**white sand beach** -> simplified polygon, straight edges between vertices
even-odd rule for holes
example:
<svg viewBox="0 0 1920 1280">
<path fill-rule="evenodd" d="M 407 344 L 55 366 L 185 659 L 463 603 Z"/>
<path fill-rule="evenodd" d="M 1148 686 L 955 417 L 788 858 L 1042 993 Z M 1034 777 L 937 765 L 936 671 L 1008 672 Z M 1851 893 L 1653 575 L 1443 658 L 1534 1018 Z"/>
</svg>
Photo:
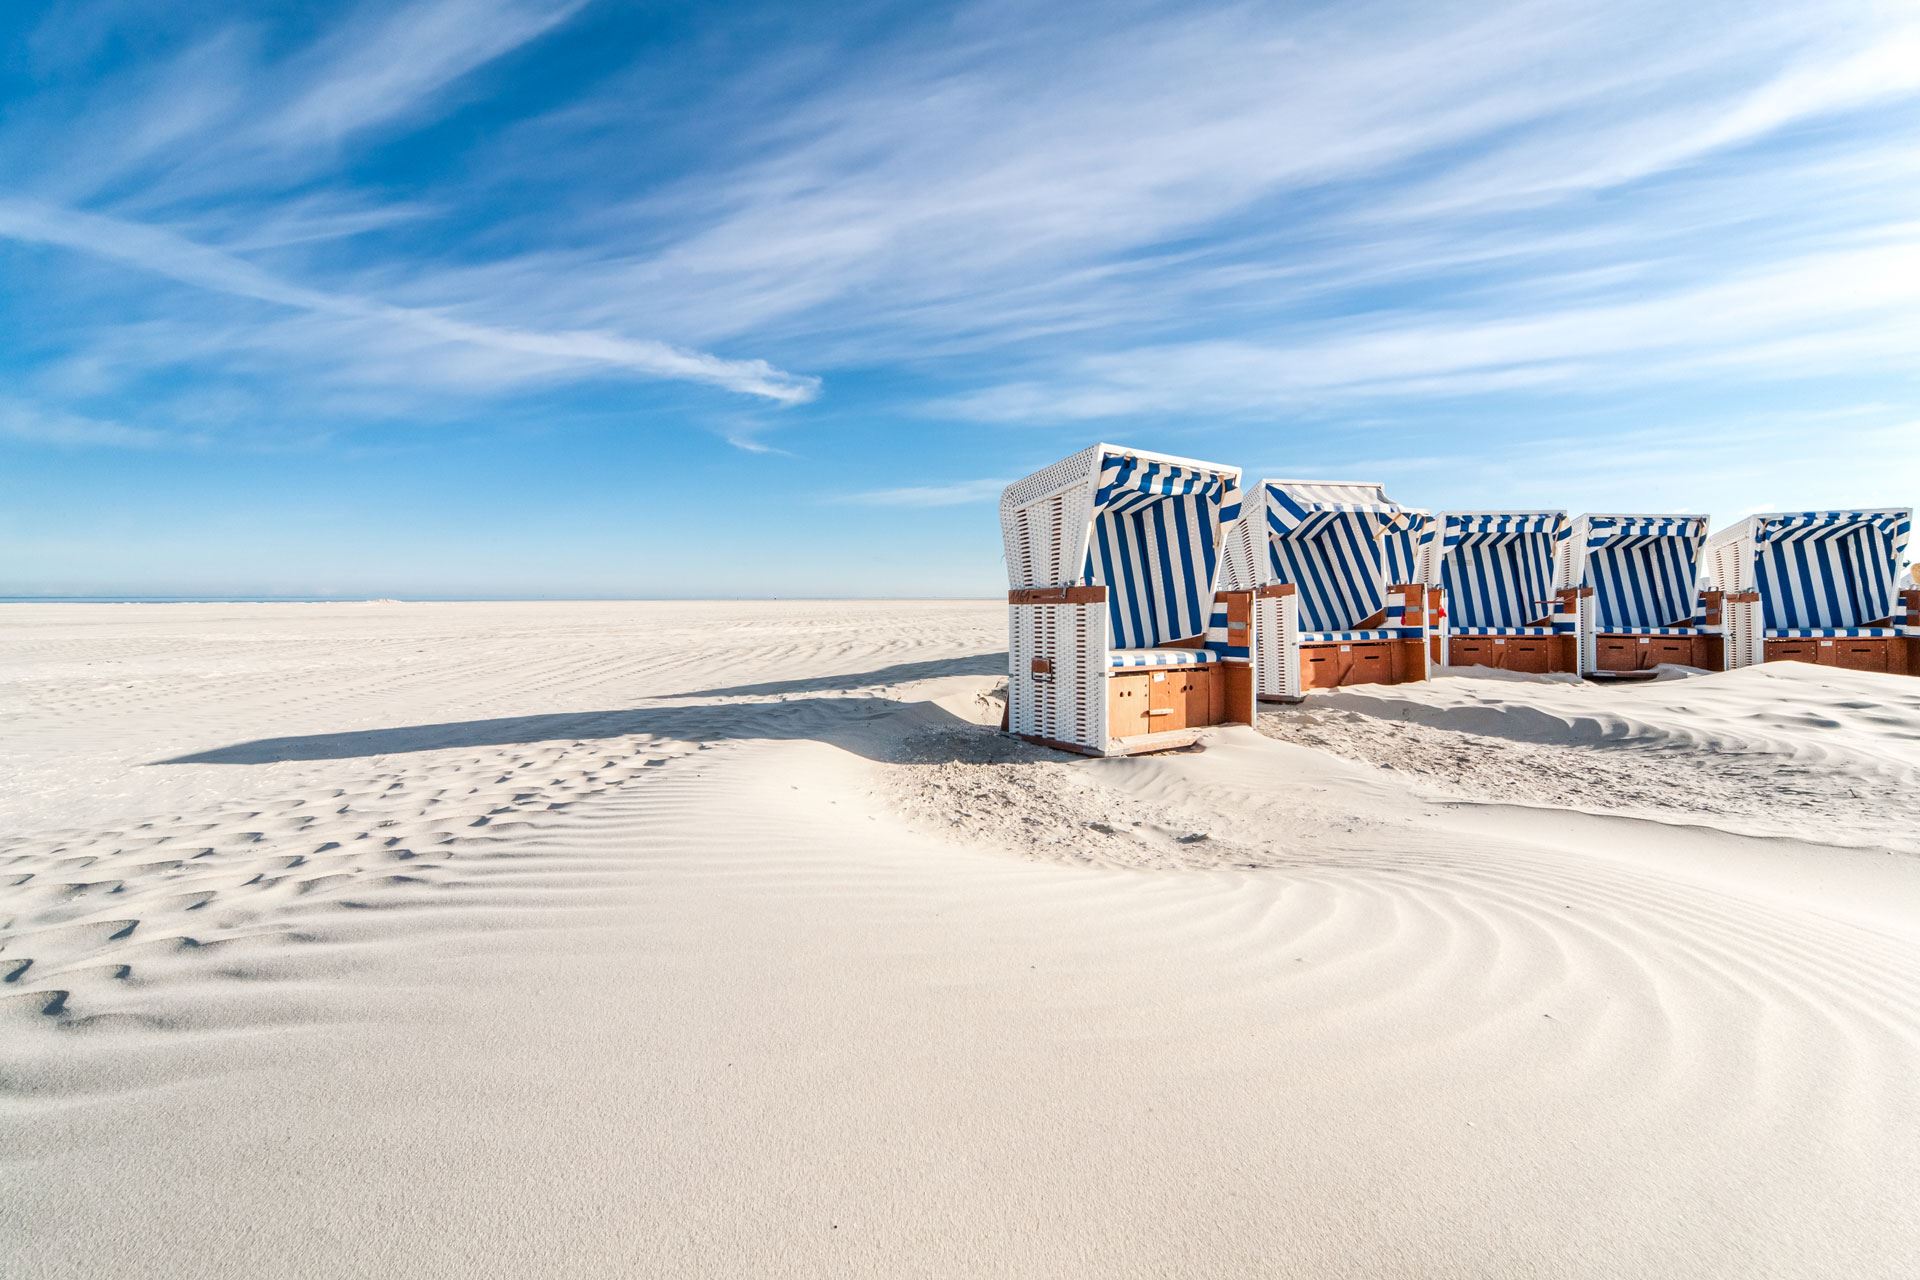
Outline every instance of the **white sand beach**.
<svg viewBox="0 0 1920 1280">
<path fill-rule="evenodd" d="M 1485 673 L 1321 695 L 1167 756 L 1085 761 L 997 735 L 1006 610 L 998 603 L 767 603 L 0 606 L 0 1272 L 10 1278 L 248 1276 L 1912 1276 L 1920 1237 L 1920 681 L 1785 664 L 1615 688 Z"/>
</svg>

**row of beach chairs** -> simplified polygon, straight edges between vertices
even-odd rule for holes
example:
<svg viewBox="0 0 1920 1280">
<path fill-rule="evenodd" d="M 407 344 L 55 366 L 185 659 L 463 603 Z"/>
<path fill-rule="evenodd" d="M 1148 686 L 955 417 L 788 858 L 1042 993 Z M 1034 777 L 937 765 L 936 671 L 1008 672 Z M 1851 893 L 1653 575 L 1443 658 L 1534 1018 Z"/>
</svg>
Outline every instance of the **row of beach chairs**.
<svg viewBox="0 0 1920 1280">
<path fill-rule="evenodd" d="M 1433 512 L 1400 506 L 1378 484 L 1267 480 L 1244 492 L 1238 468 L 1100 443 L 1007 487 L 1000 504 L 1010 591 L 1009 730 L 1022 738 L 1090 755 L 1129 754 L 1189 744 L 1206 725 L 1252 722 L 1258 700 L 1294 701 L 1319 688 L 1425 680 L 1435 665 L 1478 665 L 1522 672 L 1629 678 L 1669 663 L 1717 671 L 1784 659 L 1897 674 L 1920 674 L 1920 591 L 1899 576 L 1913 519 L 1910 508 L 1751 515 L 1709 537 L 1707 517 L 1688 514 L 1567 514 L 1563 511 Z"/>
</svg>

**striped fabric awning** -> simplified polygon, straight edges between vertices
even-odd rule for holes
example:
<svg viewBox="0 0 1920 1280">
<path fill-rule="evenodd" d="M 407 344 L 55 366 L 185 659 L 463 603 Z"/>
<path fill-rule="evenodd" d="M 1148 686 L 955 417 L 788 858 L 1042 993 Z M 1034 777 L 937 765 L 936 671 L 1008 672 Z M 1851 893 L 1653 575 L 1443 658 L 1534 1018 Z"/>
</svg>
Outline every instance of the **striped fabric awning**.
<svg viewBox="0 0 1920 1280">
<path fill-rule="evenodd" d="M 1427 535 L 1441 538 L 1440 585 L 1446 590 L 1453 630 L 1460 634 L 1498 632 L 1542 623 L 1552 614 L 1555 559 L 1560 543 L 1572 534 L 1564 512 L 1510 513 L 1451 513 L 1440 518 L 1444 524 Z"/>
<path fill-rule="evenodd" d="M 1112 647 L 1140 649 L 1201 635 L 1207 628 L 1224 529 L 1241 514 L 1239 490 L 1234 474 L 1116 453 L 1103 457 L 1093 504 L 1094 515 L 1084 576 L 1088 583 L 1106 585 Z"/>
<path fill-rule="evenodd" d="M 1898 572 L 1913 520 L 1907 510 L 1806 512 L 1768 517 L 1757 522 L 1755 533 L 1755 578 L 1762 596 L 1765 625 L 1769 630 L 1861 627 L 1891 618 L 1895 610 Z"/>
<path fill-rule="evenodd" d="M 1404 508 L 1390 523 L 1382 537 L 1386 576 L 1389 585 L 1419 583 L 1418 551 L 1424 535 L 1432 520 L 1430 512 Z"/>
<path fill-rule="evenodd" d="M 1586 521 L 1585 585 L 1594 589 L 1595 625 L 1601 633 L 1684 626 L 1694 620 L 1700 562 L 1707 535 L 1707 522 L 1704 516 L 1591 516 Z"/>
<path fill-rule="evenodd" d="M 1357 628 L 1384 608 L 1389 577 L 1383 538 L 1405 512 L 1374 483 L 1270 481 L 1263 485 L 1272 581 L 1296 586 L 1299 625 L 1304 632 L 1330 632 Z"/>
</svg>

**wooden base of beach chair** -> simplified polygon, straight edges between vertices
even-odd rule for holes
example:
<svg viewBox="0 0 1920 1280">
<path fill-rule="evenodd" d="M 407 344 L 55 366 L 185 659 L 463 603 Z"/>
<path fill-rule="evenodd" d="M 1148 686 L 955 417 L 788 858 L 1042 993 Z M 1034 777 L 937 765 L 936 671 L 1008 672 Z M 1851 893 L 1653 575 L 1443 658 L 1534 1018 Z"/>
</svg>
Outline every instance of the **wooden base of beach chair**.
<svg viewBox="0 0 1920 1280">
<path fill-rule="evenodd" d="M 1920 643 L 1910 638 L 1840 638 L 1827 639 L 1766 639 L 1764 647 L 1764 661 L 1796 661 L 1843 669 L 1893 674 L 1920 674 Z"/>
<path fill-rule="evenodd" d="M 1569 673 L 1578 671 L 1577 638 L 1567 635 L 1541 636 L 1506 635 L 1449 637 L 1447 648 L 1449 664 L 1456 666 L 1483 666 L 1497 669 L 1536 674 Z"/>
<path fill-rule="evenodd" d="M 1595 637 L 1595 674 L 1648 671 L 1662 664 L 1675 664 L 1710 670 L 1722 670 L 1724 639 L 1718 635 L 1674 636 L 1642 636 L 1601 633 Z"/>
<path fill-rule="evenodd" d="M 1193 666 L 1116 672 L 1108 678 L 1108 732 L 1111 739 L 1124 740 L 1157 733 L 1203 727 L 1218 723 L 1224 718 L 1224 681 L 1216 679 L 1216 663 Z"/>
<path fill-rule="evenodd" d="M 1363 684 L 1394 684 L 1425 679 L 1427 668 L 1421 650 L 1423 642 L 1416 639 L 1344 643 L 1318 642 L 1301 644 L 1301 689 L 1307 691 Z"/>
<path fill-rule="evenodd" d="M 1200 730 L 1217 725 L 1252 723 L 1254 702 L 1253 671 L 1248 663 L 1215 662 L 1178 667 L 1115 670 L 1106 679 L 1109 738 L 1105 750 L 1031 735 L 1016 735 L 1026 742 L 1089 756 L 1132 755 L 1188 747 L 1198 740 Z"/>
<path fill-rule="evenodd" d="M 1199 741 L 1199 730 L 1180 730 L 1145 734 L 1130 738 L 1111 741 L 1105 751 L 1099 751 L 1085 746 L 1026 735 L 1015 735 L 1023 741 L 1064 752 L 1091 757 L 1114 757 L 1144 754 L 1190 747 Z"/>
</svg>

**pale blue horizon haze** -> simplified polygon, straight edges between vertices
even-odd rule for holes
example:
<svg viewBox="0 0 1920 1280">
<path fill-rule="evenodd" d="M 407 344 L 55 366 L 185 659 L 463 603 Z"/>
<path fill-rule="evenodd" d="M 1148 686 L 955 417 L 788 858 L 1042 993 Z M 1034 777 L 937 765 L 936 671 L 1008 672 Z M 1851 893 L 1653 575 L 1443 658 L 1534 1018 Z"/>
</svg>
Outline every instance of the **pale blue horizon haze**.
<svg viewBox="0 0 1920 1280">
<path fill-rule="evenodd" d="M 1005 482 L 1098 440 L 1238 464 L 1250 475 L 1379 479 L 1400 502 L 1431 507 L 1711 512 L 1716 527 L 1753 510 L 1908 505 L 1920 500 L 1920 10 L 1909 4 L 1280 4 L 642 5 L 603 0 L 417 0 L 365 5 L 75 2 L 8 6 L 0 25 L 0 595 L 442 596 L 990 596 L 1004 589 L 994 500 Z"/>
</svg>

